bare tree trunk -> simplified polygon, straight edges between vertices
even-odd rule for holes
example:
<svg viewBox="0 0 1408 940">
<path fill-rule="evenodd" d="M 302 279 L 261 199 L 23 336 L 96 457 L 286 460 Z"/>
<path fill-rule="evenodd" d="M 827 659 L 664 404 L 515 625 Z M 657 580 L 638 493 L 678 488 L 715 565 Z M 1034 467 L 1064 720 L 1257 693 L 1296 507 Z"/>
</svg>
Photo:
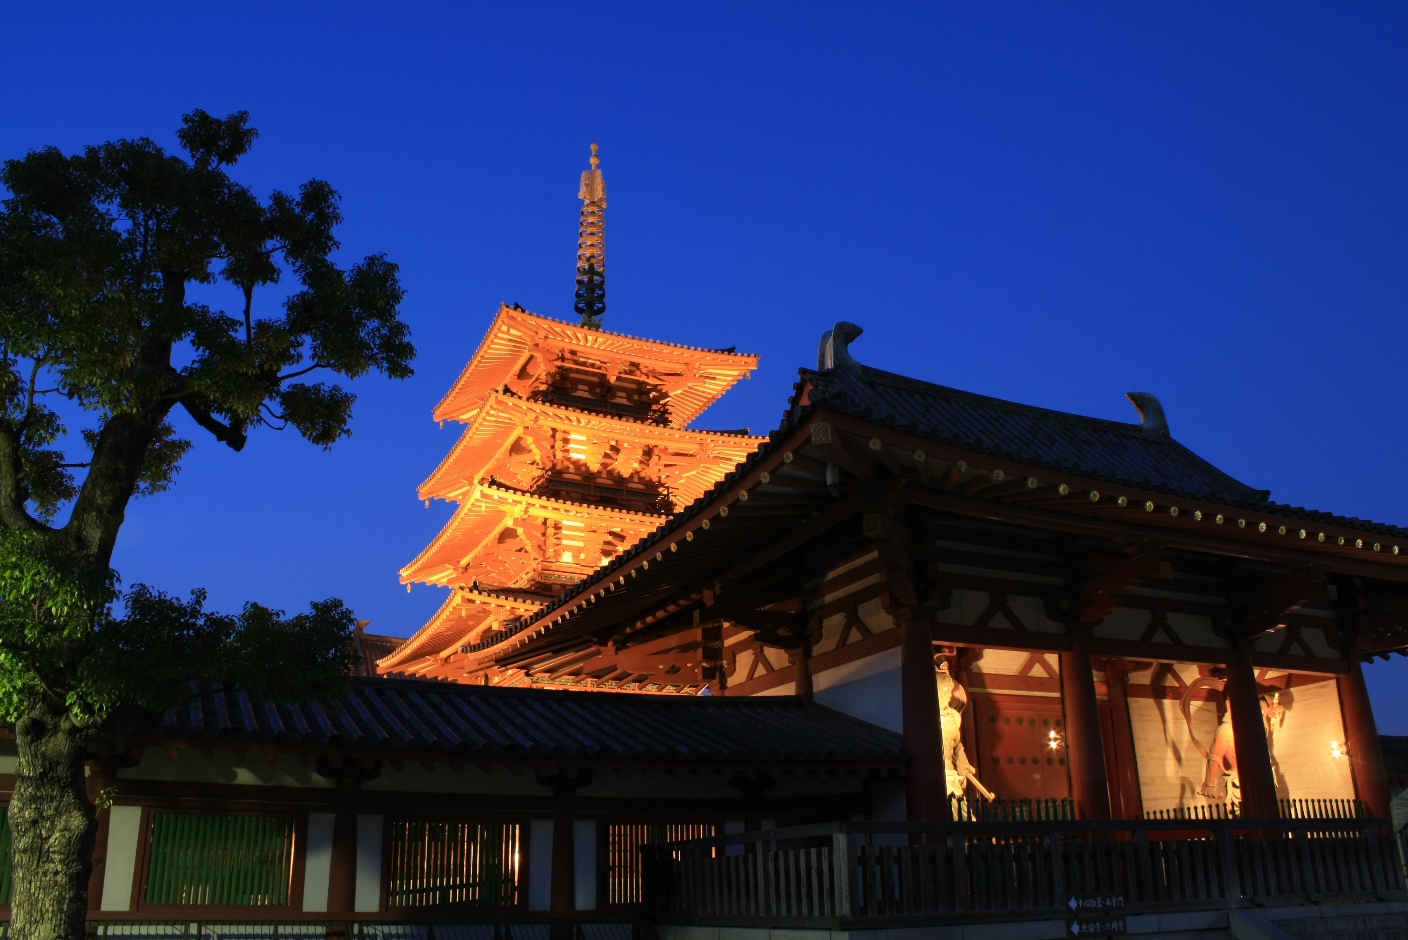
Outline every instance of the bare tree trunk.
<svg viewBox="0 0 1408 940">
<path fill-rule="evenodd" d="M 17 780 L 9 810 L 12 844 L 13 898 L 11 930 L 12 940 L 83 940 L 87 906 L 87 890 L 97 827 L 95 811 L 87 796 L 84 773 L 85 749 L 82 732 L 69 721 L 63 707 L 46 701 L 16 724 L 18 752 Z"/>
</svg>

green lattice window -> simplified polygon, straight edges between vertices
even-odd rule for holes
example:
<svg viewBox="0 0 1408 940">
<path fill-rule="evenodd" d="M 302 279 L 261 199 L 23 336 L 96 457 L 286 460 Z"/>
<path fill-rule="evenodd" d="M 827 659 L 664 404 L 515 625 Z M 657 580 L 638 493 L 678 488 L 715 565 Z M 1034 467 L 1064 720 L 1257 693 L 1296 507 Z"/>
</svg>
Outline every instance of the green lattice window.
<svg viewBox="0 0 1408 940">
<path fill-rule="evenodd" d="M 452 904 L 489 907 L 512 906 L 518 902 L 520 825 L 510 823 L 436 822 L 397 820 L 392 822 L 388 870 L 388 899 L 392 907 L 414 907 Z"/>
<path fill-rule="evenodd" d="M 294 823 L 291 818 L 246 816 L 155 813 L 153 819 L 145 897 L 147 904 L 283 906 L 289 904 L 294 842 Z"/>
</svg>

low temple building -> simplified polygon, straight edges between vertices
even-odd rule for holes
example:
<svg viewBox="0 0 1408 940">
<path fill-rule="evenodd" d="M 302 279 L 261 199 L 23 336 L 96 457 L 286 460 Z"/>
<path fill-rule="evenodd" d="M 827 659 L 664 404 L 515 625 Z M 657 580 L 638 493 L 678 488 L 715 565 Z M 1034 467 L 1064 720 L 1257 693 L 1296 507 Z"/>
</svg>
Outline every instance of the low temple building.
<svg viewBox="0 0 1408 940">
<path fill-rule="evenodd" d="M 1156 396 L 1130 392 L 1137 421 L 1099 420 L 988 398 L 860 364 L 850 350 L 862 329 L 844 321 L 823 334 L 816 369 L 802 369 L 780 426 L 766 438 L 687 427 L 707 405 L 757 366 L 756 357 L 622 336 L 603 330 L 605 186 L 595 160 L 583 181 L 576 325 L 505 306 L 435 417 L 467 426 L 420 496 L 455 501 L 455 516 L 401 578 L 450 589 L 444 608 L 406 642 L 357 632 L 360 674 L 335 702 L 274 703 L 231 689 L 202 689 L 184 708 L 128 727 L 93 755 L 90 790 L 103 801 L 91 915 L 101 931 L 136 936 L 324 937 L 625 938 L 625 924 L 667 940 L 716 940 L 731 928 L 910 929 L 915 939 L 978 924 L 1028 937 L 1078 934 L 1282 935 L 1402 929 L 1408 901 L 1388 779 L 1361 664 L 1408 648 L 1408 530 L 1282 504 L 1220 471 L 1178 442 Z"/>
</svg>

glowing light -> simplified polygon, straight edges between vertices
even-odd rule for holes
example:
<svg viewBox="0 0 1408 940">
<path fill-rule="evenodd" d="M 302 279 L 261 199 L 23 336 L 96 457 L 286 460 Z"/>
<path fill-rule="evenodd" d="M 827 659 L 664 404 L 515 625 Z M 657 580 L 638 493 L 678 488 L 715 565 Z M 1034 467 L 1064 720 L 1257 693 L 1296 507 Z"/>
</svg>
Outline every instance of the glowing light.
<svg viewBox="0 0 1408 940">
<path fill-rule="evenodd" d="M 1347 746 L 1337 740 L 1331 740 L 1330 745 L 1331 757 L 1335 759 L 1343 758 L 1348 756 Z"/>
</svg>

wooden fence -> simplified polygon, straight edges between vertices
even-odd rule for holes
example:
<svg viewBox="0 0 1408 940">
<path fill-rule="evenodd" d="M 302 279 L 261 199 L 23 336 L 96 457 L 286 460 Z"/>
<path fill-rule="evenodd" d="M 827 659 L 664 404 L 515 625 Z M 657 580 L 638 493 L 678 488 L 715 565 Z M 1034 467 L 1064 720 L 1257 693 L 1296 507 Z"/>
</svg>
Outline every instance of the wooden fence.
<svg viewBox="0 0 1408 940">
<path fill-rule="evenodd" d="M 1357 799 L 1288 799 L 1278 801 L 1280 819 L 1312 819 L 1333 818 L 1365 819 L 1367 815 L 1363 802 Z M 1221 820 L 1241 818 L 1241 804 L 1236 802 L 1197 805 L 1160 810 L 1147 810 L 1144 815 L 1145 819 L 1160 820 L 1188 819 L 1199 820 Z"/>
<path fill-rule="evenodd" d="M 1383 820 L 1320 819 L 1281 821 L 1177 821 L 954 823 L 838 823 L 723 836 L 686 843 L 644 846 L 644 898 L 651 913 L 666 920 L 702 923 L 808 927 L 914 922 L 989 911 L 1015 919 L 1065 917 L 1071 897 L 1119 898 L 1127 911 L 1209 908 L 1273 903 L 1287 905 L 1338 900 L 1408 899 L 1399 855 L 1389 823 Z"/>
<path fill-rule="evenodd" d="M 1069 798 L 1011 798 L 999 797 L 990 801 L 979 796 L 962 796 L 949 794 L 950 817 L 955 820 L 969 822 L 1074 820 L 1075 816 L 1074 801 Z"/>
</svg>

